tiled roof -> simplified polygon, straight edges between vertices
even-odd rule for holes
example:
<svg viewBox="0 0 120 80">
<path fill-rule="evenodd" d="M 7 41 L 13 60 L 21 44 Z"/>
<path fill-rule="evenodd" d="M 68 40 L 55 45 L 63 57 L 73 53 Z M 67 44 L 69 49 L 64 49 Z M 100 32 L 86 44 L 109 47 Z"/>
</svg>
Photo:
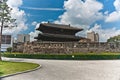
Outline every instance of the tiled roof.
<svg viewBox="0 0 120 80">
<path fill-rule="evenodd" d="M 54 37 L 59 38 L 64 38 L 77 39 L 83 39 L 83 37 L 73 36 L 69 35 L 65 35 L 55 34 L 43 33 L 44 34 L 40 34 L 38 35 L 42 36 L 40 35 L 45 36 L 56 38 Z"/>
<path fill-rule="evenodd" d="M 59 24 L 47 23 L 41 23 L 41 25 L 46 26 L 58 28 L 67 29 L 75 30 L 82 31 L 83 29 L 82 28 L 78 28 L 68 25 Z"/>
</svg>

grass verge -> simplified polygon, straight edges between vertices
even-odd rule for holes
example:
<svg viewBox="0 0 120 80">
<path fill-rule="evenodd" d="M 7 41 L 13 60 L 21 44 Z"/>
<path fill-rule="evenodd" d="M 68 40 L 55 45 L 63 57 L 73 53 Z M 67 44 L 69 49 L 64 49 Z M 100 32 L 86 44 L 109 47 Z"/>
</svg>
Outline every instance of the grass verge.
<svg viewBox="0 0 120 80">
<path fill-rule="evenodd" d="M 38 67 L 40 65 L 33 63 L 19 62 L 10 62 L 4 61 L 0 61 L 0 76 L 11 74 L 24 71 L 34 69 Z"/>
</svg>

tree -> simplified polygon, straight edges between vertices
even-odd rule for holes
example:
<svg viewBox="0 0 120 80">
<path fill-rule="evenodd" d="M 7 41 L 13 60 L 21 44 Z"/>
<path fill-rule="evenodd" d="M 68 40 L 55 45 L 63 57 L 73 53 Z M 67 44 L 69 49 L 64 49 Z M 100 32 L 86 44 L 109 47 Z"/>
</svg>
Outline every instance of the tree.
<svg viewBox="0 0 120 80">
<path fill-rule="evenodd" d="M 12 51 L 12 47 L 8 47 L 7 49 L 8 50 L 6 51 L 11 53 Z"/>
<path fill-rule="evenodd" d="M 15 19 L 12 19 L 10 13 L 12 9 L 12 8 L 9 7 L 6 2 L 8 1 L 6 0 L 1 0 L 0 3 L 0 27 L 1 25 L 0 35 L 1 39 L 0 37 L 0 61 L 1 59 L 1 48 L 2 38 L 2 34 L 3 28 L 8 27 L 9 27 L 9 25 L 15 22 Z"/>
<path fill-rule="evenodd" d="M 120 35 L 116 36 L 114 36 L 108 39 L 107 42 L 120 42 Z"/>
</svg>

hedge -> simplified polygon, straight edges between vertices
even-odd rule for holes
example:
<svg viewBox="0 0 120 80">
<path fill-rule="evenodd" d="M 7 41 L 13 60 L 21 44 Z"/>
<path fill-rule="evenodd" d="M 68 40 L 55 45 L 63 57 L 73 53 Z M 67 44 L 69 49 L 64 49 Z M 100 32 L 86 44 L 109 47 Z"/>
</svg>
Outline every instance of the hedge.
<svg viewBox="0 0 120 80">
<path fill-rule="evenodd" d="M 71 55 L 65 54 L 60 55 L 50 54 L 6 54 L 2 55 L 5 57 L 16 58 L 23 58 L 36 59 L 51 59 L 64 60 L 107 60 L 120 59 L 120 55 L 113 55 L 115 54 L 106 55 L 102 54 L 104 55 L 100 55 L 96 54 L 97 55 L 93 54 L 86 54 L 82 55 L 84 54 L 75 55 L 69 54 Z"/>
</svg>

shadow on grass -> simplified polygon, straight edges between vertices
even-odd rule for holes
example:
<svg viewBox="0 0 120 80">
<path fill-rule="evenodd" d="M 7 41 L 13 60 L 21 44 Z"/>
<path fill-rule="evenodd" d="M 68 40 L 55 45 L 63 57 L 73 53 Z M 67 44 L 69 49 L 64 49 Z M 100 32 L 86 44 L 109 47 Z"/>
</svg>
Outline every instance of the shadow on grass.
<svg viewBox="0 0 120 80">
<path fill-rule="evenodd" d="M 0 76 L 2 76 L 2 74 L 4 73 L 0 72 Z"/>
<path fill-rule="evenodd" d="M 0 76 L 4 73 L 0 72 Z M 0 80 L 2 80 L 2 78 L 0 78 Z"/>
</svg>

